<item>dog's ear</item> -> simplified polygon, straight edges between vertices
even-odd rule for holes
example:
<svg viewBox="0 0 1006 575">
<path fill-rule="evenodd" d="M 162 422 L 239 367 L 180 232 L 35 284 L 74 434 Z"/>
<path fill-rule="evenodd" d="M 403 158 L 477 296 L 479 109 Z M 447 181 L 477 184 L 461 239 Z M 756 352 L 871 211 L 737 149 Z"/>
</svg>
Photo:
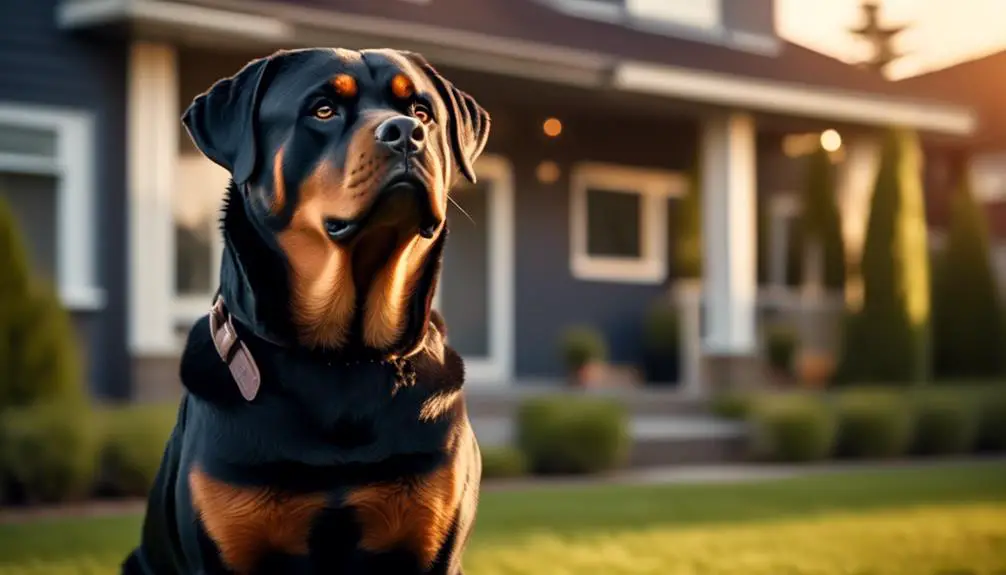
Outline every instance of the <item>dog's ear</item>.
<svg viewBox="0 0 1006 575">
<path fill-rule="evenodd" d="M 454 156 L 461 172 L 470 181 L 475 184 L 476 176 L 473 166 L 475 161 L 481 154 L 487 142 L 490 129 L 490 115 L 473 97 L 457 88 L 439 73 L 435 69 L 424 57 L 416 53 L 406 52 L 406 56 L 429 77 L 446 106 L 449 117 L 449 134 Z"/>
<path fill-rule="evenodd" d="M 259 101 L 267 83 L 267 73 L 274 56 L 252 60 L 232 77 L 219 80 L 206 92 L 195 98 L 182 117 L 182 121 L 195 145 L 206 157 L 231 172 L 233 180 L 240 186 L 250 179 L 257 166 L 256 118 Z"/>
</svg>

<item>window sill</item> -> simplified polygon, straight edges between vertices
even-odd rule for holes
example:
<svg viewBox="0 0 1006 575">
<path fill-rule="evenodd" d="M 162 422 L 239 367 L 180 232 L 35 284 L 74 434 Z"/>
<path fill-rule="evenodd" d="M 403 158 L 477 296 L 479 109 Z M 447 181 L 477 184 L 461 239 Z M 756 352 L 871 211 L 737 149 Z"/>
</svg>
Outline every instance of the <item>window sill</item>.
<svg viewBox="0 0 1006 575">
<path fill-rule="evenodd" d="M 104 310 L 106 303 L 106 294 L 104 289 L 93 286 L 65 286 L 60 288 L 60 299 L 63 305 L 71 312 L 94 312 Z"/>
<path fill-rule="evenodd" d="M 667 278 L 667 270 L 662 261 L 652 259 L 609 258 L 593 257 L 582 254 L 576 254 L 571 261 L 571 272 L 574 278 L 585 281 L 648 285 L 655 285 L 663 283 Z"/>
</svg>

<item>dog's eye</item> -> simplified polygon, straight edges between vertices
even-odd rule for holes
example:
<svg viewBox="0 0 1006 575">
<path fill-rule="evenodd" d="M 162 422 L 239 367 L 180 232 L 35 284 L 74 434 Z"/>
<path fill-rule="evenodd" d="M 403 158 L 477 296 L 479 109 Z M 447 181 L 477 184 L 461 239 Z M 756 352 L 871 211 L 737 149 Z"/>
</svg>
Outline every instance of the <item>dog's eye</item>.
<svg viewBox="0 0 1006 575">
<path fill-rule="evenodd" d="M 328 120 L 335 116 L 336 111 L 333 105 L 326 101 L 322 101 L 314 106 L 312 113 L 315 117 L 321 120 Z"/>
<path fill-rule="evenodd" d="M 418 103 L 413 106 L 413 115 L 418 119 L 424 124 L 430 123 L 433 119 L 432 113 L 429 108 L 425 104 Z"/>
</svg>

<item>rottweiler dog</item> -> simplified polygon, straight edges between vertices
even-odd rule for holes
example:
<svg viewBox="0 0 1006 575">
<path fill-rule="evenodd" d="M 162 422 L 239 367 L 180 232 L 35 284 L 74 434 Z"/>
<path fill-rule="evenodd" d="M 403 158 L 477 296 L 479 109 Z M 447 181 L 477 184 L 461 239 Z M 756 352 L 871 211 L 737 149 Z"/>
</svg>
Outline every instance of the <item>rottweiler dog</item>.
<svg viewBox="0 0 1006 575">
<path fill-rule="evenodd" d="M 219 291 L 209 311 L 190 331 L 179 369 L 185 392 L 148 503 L 140 543 L 122 564 L 126 575 L 259 574 L 461 574 L 461 555 L 474 525 L 482 462 L 463 399 L 464 363 L 446 343 L 446 325 L 431 307 L 447 233 L 448 188 L 461 176 L 475 181 L 473 165 L 488 141 L 490 116 L 470 95 L 459 90 L 418 54 L 391 50 L 304 49 L 284 51 L 253 61 L 194 100 L 181 119 L 198 149 L 233 176 L 220 222 L 224 241 Z"/>
</svg>

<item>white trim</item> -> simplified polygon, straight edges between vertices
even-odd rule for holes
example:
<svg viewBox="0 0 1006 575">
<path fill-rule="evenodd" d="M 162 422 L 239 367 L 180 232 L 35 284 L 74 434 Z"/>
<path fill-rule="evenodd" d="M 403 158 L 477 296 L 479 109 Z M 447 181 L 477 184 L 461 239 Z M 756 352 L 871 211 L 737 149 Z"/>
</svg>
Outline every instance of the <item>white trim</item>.
<svg viewBox="0 0 1006 575">
<path fill-rule="evenodd" d="M 69 28 L 85 27 L 123 18 L 138 22 L 155 23 L 165 25 L 181 25 L 203 31 L 267 41 L 286 41 L 294 36 L 292 29 L 288 24 L 277 19 L 249 14 L 218 10 L 199 6 L 173 3 L 154 0 L 76 0 L 60 2 L 57 13 L 58 26 Z"/>
<path fill-rule="evenodd" d="M 174 355 L 177 351 L 177 343 L 171 317 L 171 302 L 174 284 L 174 238 L 172 222 L 172 201 L 179 144 L 180 105 L 178 94 L 178 68 L 176 50 L 172 45 L 141 42 L 131 44 L 129 60 L 127 116 L 128 128 L 128 148 L 127 161 L 129 210 L 129 272 L 130 276 L 129 341 L 131 351 L 138 355 Z"/>
<path fill-rule="evenodd" d="M 789 221 L 798 217 L 801 211 L 800 197 L 798 193 L 789 191 L 773 193 L 768 201 L 768 223 L 769 239 L 768 270 L 768 288 L 774 292 L 783 292 L 791 290 L 787 282 L 790 242 L 794 239 L 790 237 Z"/>
<path fill-rule="evenodd" d="M 975 199 L 982 203 L 989 203 L 1000 202 L 1006 199 L 1006 153 L 982 154 L 974 157 L 970 165 L 972 188 Z"/>
<path fill-rule="evenodd" d="M 488 224 L 489 244 L 487 259 L 490 263 L 487 300 L 489 304 L 489 346 L 490 354 L 488 358 L 464 357 L 467 380 L 470 385 L 507 384 L 513 379 L 514 337 L 514 226 L 515 219 L 513 166 L 502 156 L 486 155 L 478 160 L 475 167 L 478 179 L 490 181 L 488 202 L 490 217 Z M 433 306 L 438 309 L 441 303 L 439 290 L 434 295 Z"/>
<path fill-rule="evenodd" d="M 570 270 L 575 279 L 644 284 L 659 284 L 667 279 L 667 232 L 668 220 L 667 198 L 683 195 L 688 185 L 685 176 L 680 173 L 596 163 L 580 163 L 571 169 L 570 212 Z M 599 257 L 590 255 L 587 250 L 587 189 L 599 189 L 638 194 L 640 198 L 640 243 L 642 254 L 640 258 Z"/>
<path fill-rule="evenodd" d="M 921 103 L 876 95 L 818 88 L 681 68 L 636 62 L 626 62 L 617 65 L 613 77 L 615 87 L 626 91 L 654 94 L 701 101 L 728 106 L 799 116 L 826 118 L 881 126 L 900 125 L 950 134 L 965 136 L 973 133 L 977 125 L 976 114 L 965 108 L 948 105 Z"/>
<path fill-rule="evenodd" d="M 97 213 L 95 195 L 95 155 L 94 122 L 92 114 L 68 109 L 5 103 L 0 103 L 0 124 L 12 125 L 53 130 L 57 138 L 55 158 L 50 162 L 40 158 L 17 154 L 0 154 L 0 170 L 9 172 L 53 175 L 57 177 L 57 196 L 55 200 L 57 228 L 56 271 L 59 294 L 64 305 L 73 310 L 101 310 L 105 304 L 105 293 L 98 280 L 95 240 Z"/>
</svg>

